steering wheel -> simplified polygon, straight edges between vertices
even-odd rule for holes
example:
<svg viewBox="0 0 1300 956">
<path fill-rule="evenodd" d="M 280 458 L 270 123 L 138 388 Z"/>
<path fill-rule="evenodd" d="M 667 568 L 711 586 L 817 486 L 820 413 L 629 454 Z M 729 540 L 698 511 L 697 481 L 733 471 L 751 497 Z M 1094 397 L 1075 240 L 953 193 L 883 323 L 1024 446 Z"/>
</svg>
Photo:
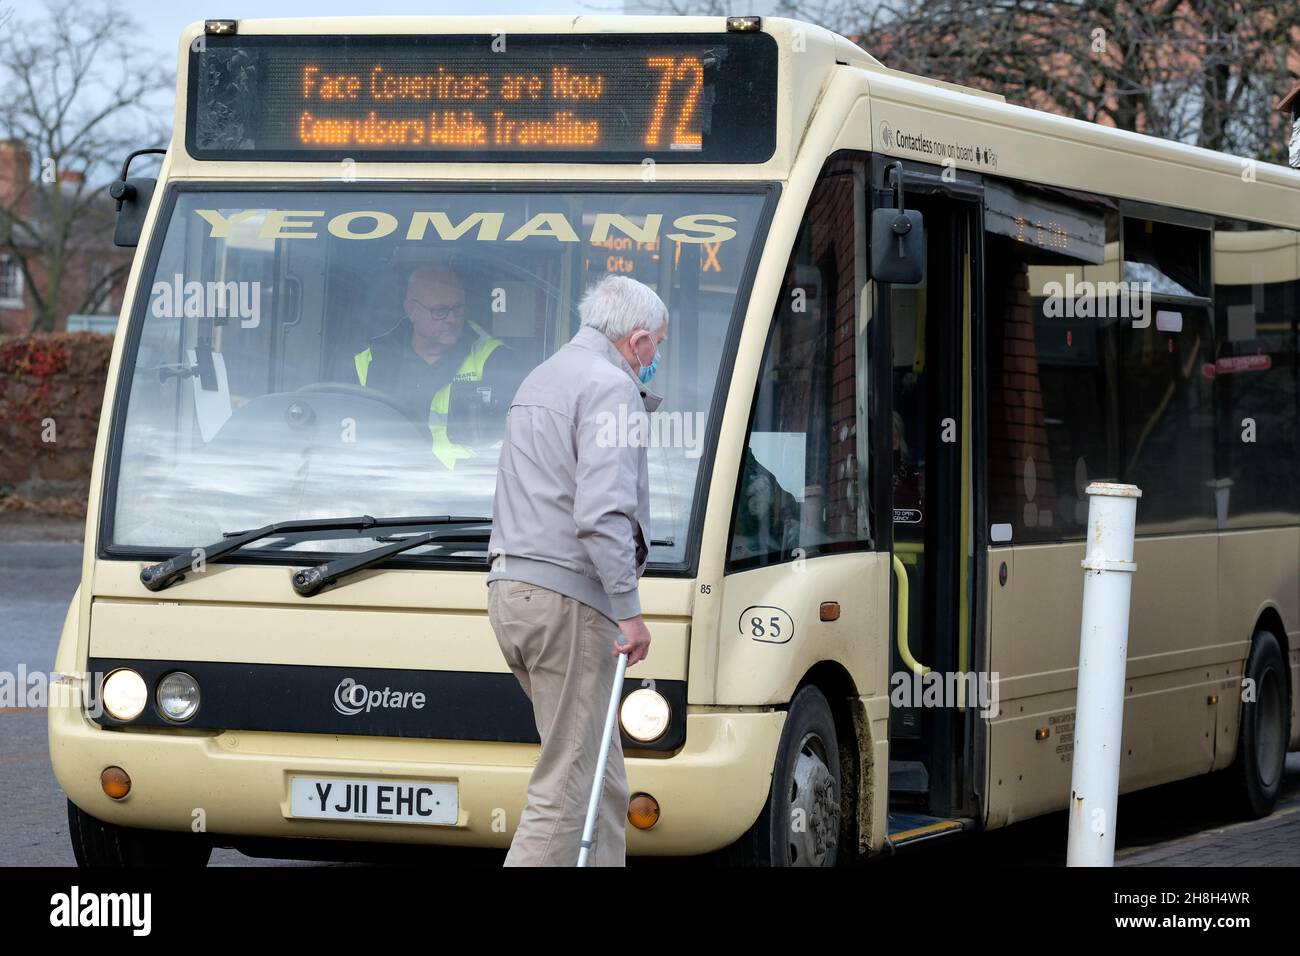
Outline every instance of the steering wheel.
<svg viewBox="0 0 1300 956">
<path fill-rule="evenodd" d="M 345 395 L 364 398 L 384 404 L 401 413 L 406 420 L 415 421 L 410 415 L 408 408 L 395 397 L 381 390 L 370 389 L 358 384 L 337 382 L 321 381 L 305 385 L 295 390 L 299 392 L 310 392 Z M 428 424 L 424 422 L 415 422 L 421 425 Z"/>
</svg>

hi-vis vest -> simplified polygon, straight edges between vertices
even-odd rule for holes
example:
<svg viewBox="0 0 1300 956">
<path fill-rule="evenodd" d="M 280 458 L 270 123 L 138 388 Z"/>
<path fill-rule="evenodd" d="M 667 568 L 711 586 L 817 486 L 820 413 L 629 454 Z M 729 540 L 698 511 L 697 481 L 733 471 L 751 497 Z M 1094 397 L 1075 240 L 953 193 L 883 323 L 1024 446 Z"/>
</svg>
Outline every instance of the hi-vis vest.
<svg viewBox="0 0 1300 956">
<path fill-rule="evenodd" d="M 450 399 L 451 381 L 436 391 L 431 401 L 428 422 L 433 441 L 433 453 L 446 468 L 454 470 L 457 460 L 474 457 L 473 449 L 452 442 L 448 439 L 446 426 Z M 473 321 L 467 321 L 467 325 L 477 333 L 477 337 L 469 352 L 462 361 L 452 381 L 481 381 L 488 357 L 504 342 L 491 336 Z M 367 384 L 368 372 L 373 359 L 372 349 L 368 347 L 354 356 L 354 362 L 359 382 L 363 387 Z"/>
</svg>

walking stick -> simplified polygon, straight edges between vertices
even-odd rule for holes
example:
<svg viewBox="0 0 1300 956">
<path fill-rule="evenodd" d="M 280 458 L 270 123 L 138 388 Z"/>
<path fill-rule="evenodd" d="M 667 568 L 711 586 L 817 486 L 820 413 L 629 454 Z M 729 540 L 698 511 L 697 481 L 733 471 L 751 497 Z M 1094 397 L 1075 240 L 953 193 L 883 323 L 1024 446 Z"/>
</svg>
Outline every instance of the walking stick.
<svg viewBox="0 0 1300 956">
<path fill-rule="evenodd" d="M 604 776 L 616 718 L 628 657 L 624 651 L 619 656 L 604 727 L 603 736 L 584 827 L 577 867 L 587 867 L 588 854 L 593 842 L 594 832 L 604 780 Z"/>
</svg>

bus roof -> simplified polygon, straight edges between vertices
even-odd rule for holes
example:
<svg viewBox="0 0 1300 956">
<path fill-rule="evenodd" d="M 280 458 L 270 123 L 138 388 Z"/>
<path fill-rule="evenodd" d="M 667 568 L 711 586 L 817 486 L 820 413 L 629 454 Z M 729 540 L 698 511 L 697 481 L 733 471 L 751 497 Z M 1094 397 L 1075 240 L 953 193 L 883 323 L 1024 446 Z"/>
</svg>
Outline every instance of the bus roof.
<svg viewBox="0 0 1300 956">
<path fill-rule="evenodd" d="M 1223 212 L 1280 224 L 1300 225 L 1300 171 L 1006 103 L 1001 96 L 891 69 L 851 41 L 819 26 L 783 18 L 763 17 L 760 32 L 775 41 L 774 147 L 766 159 L 744 162 L 732 160 L 709 167 L 713 179 L 786 179 L 802 148 L 827 152 L 833 143 L 938 165 L 948 159 L 957 168 L 1130 198 Z M 585 15 L 569 16 L 331 17 L 231 21 L 238 37 L 282 37 L 455 36 L 500 37 L 509 51 L 512 38 L 581 36 L 595 38 L 632 33 L 650 38 L 689 35 L 746 36 L 728 29 L 732 18 Z M 502 178 L 608 179 L 642 175 L 641 162 L 630 155 L 620 163 L 568 157 L 553 163 L 542 156 L 524 165 L 496 156 L 494 173 Z M 461 161 L 395 163 L 382 171 L 385 177 L 460 178 L 482 172 L 482 158 L 467 156 Z M 176 131 L 185 130 L 190 52 L 205 35 L 204 21 L 188 25 L 181 37 Z M 701 165 L 687 157 L 661 167 L 660 178 L 699 178 Z M 213 167 L 173 148 L 174 175 L 199 175 Z M 289 179 L 308 174 L 310 164 L 289 162 L 273 167 Z M 267 173 L 225 164 L 220 175 L 252 179 Z M 824 113 L 820 137 L 809 137 L 818 113 Z M 319 163 L 309 175 L 319 178 Z"/>
</svg>

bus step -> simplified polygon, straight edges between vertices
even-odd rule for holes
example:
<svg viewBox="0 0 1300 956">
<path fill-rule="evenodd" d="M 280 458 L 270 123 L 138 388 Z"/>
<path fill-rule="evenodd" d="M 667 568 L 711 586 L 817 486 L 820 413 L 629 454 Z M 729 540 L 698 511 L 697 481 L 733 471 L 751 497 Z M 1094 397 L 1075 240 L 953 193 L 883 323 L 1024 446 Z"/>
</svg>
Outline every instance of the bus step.
<svg viewBox="0 0 1300 956">
<path fill-rule="evenodd" d="M 891 760 L 889 766 L 889 791 L 893 794 L 929 794 L 928 771 L 921 761 Z"/>
<path fill-rule="evenodd" d="M 888 814 L 888 840 L 895 848 L 907 844 L 916 843 L 961 832 L 971 820 L 937 818 L 922 814 L 893 811 Z"/>
</svg>

